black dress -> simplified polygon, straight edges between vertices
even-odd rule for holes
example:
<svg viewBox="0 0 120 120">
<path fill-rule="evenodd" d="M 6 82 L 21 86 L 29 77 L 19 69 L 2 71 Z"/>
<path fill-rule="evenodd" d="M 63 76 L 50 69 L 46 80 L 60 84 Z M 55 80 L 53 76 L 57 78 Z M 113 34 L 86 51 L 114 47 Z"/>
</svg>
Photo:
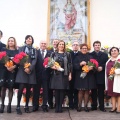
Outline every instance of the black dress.
<svg viewBox="0 0 120 120">
<path fill-rule="evenodd" d="M 52 75 L 50 82 L 50 88 L 53 89 L 69 89 L 69 84 L 68 75 L 64 75 L 64 70 L 63 72 L 55 70 L 53 70 Z M 54 54 L 58 57 L 55 57 L 58 59 L 54 60 L 59 63 L 62 68 L 64 68 L 64 61 L 65 53 L 56 53 Z M 72 61 L 68 58 L 67 57 L 68 61 L 68 64 Z"/>
<path fill-rule="evenodd" d="M 17 71 L 17 68 L 13 70 L 15 71 L 13 72 L 8 71 L 6 67 L 5 68 L 4 64 L 2 64 L 3 71 L 2 69 L 1 73 L 0 86 L 4 86 L 8 88 L 9 87 L 15 87 L 15 84 L 14 84 Z M 2 50 L 2 51 L 6 51 L 7 55 L 8 55 L 10 60 L 17 54 L 18 54 L 18 50 L 10 50 L 5 48 L 3 49 Z"/>
<path fill-rule="evenodd" d="M 96 84 L 94 76 L 94 71 L 93 70 L 89 71 L 85 77 L 83 78 L 80 77 L 80 75 L 82 72 L 82 67 L 84 66 L 80 66 L 80 62 L 84 61 L 87 62 L 89 61 L 91 57 L 88 53 L 86 54 L 84 54 L 80 53 L 75 59 L 74 63 L 73 64 L 74 69 L 76 70 L 75 79 L 75 89 L 82 90 L 88 90 L 96 88 Z"/>
</svg>

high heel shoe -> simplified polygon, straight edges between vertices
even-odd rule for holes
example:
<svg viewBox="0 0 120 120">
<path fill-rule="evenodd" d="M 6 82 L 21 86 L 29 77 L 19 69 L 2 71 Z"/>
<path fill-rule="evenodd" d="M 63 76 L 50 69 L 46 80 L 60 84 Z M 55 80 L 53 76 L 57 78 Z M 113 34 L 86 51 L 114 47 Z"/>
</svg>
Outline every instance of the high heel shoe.
<svg viewBox="0 0 120 120">
<path fill-rule="evenodd" d="M 88 107 L 86 107 L 84 108 L 85 112 L 89 112 L 89 111 Z"/>
<path fill-rule="evenodd" d="M 116 111 L 116 114 L 120 114 L 120 111 Z"/>
<path fill-rule="evenodd" d="M 17 114 L 22 115 L 22 113 L 20 107 L 17 107 L 16 110 Z"/>
<path fill-rule="evenodd" d="M 116 109 L 111 109 L 109 112 L 111 113 L 116 112 L 117 109 L 115 108 Z"/>
<path fill-rule="evenodd" d="M 4 105 L 1 105 L 0 113 L 4 113 Z"/>
<path fill-rule="evenodd" d="M 77 112 L 81 112 L 81 107 L 78 107 L 77 110 Z"/>
<path fill-rule="evenodd" d="M 11 113 L 11 106 L 10 103 L 7 107 L 7 113 Z"/>
<path fill-rule="evenodd" d="M 26 113 L 30 113 L 29 108 L 30 107 L 24 107 L 25 114 Z"/>
</svg>

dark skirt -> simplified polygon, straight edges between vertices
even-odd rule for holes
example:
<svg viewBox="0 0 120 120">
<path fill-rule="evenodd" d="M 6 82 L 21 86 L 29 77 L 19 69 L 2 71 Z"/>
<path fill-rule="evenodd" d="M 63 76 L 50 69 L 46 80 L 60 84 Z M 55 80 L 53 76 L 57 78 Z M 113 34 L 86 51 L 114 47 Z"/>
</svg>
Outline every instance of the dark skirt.
<svg viewBox="0 0 120 120">
<path fill-rule="evenodd" d="M 57 73 L 54 73 L 51 78 L 50 83 L 50 88 L 53 89 L 69 89 L 69 83 L 68 76 L 66 76 L 65 77 L 64 72 L 61 72 L 57 71 Z"/>
<path fill-rule="evenodd" d="M 0 79 L 1 77 L 0 82 L 0 87 L 12 88 L 16 88 L 17 90 L 18 86 L 19 85 L 15 84 L 15 82 L 16 72 L 14 71 L 15 72 L 10 72 L 6 70 L 8 69 L 3 69 L 5 70 L 2 70 L 0 75 L 1 75 Z"/>
<path fill-rule="evenodd" d="M 89 90 L 97 88 L 96 87 L 96 81 L 94 77 L 94 74 L 88 73 L 87 74 L 84 78 L 81 78 L 80 75 L 82 73 L 78 72 L 76 73 L 75 82 L 75 89 L 82 90 Z"/>
</svg>

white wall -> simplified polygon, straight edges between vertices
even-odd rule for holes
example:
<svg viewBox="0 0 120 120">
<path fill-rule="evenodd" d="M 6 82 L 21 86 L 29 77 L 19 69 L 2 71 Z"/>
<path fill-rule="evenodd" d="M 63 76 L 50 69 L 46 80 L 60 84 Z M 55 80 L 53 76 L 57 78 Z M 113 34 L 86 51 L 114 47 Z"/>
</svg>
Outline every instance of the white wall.
<svg viewBox="0 0 120 120">
<path fill-rule="evenodd" d="M 31 34 L 34 38 L 37 45 L 41 39 L 46 39 L 47 31 L 47 18 L 48 0 L 0 0 L 0 30 L 2 30 L 4 34 L 2 41 L 5 43 L 7 41 L 8 37 L 13 36 L 17 39 L 19 45 L 23 43 L 24 41 L 24 39 L 27 34 Z M 102 43 L 102 45 L 116 46 L 120 47 L 120 41 L 119 43 L 120 37 L 119 33 L 120 27 L 120 14 L 119 16 L 120 8 L 120 0 L 90 0 L 91 2 L 91 44 L 96 40 L 100 40 Z"/>
<path fill-rule="evenodd" d="M 91 2 L 91 38 L 92 42 L 96 40 L 98 40 L 102 41 L 102 45 L 116 46 L 120 47 L 120 0 L 90 0 Z"/>
<path fill-rule="evenodd" d="M 0 30 L 2 30 L 4 35 L 3 36 L 2 40 L 5 44 L 8 38 L 8 37 L 13 36 L 17 39 L 18 44 L 21 45 L 24 41 L 24 39 L 27 34 L 31 34 L 34 37 L 36 45 L 37 44 L 39 44 L 39 41 L 42 39 L 46 39 L 47 27 L 47 14 L 48 0 L 0 0 Z"/>
</svg>

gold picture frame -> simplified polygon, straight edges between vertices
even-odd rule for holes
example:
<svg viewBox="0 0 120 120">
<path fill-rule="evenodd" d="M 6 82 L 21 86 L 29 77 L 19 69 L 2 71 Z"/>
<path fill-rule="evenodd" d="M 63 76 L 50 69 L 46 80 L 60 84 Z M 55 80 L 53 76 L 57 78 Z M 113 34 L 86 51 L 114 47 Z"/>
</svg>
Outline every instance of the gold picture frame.
<svg viewBox="0 0 120 120">
<path fill-rule="evenodd" d="M 65 37 L 64 39 L 64 35 L 66 38 L 69 37 L 69 39 L 67 39 L 67 43 L 71 38 L 75 38 L 71 40 L 77 40 L 75 39 L 81 40 L 79 44 L 84 43 L 88 44 L 89 48 L 91 48 L 90 33 L 90 0 L 53 0 L 48 0 L 48 12 L 47 29 L 47 39 L 46 37 L 48 44 L 51 44 L 52 40 L 55 39 L 63 39 L 64 41 Z M 59 7 L 64 5 L 59 3 L 62 2 L 65 4 L 66 1 L 66 5 L 63 6 L 67 7 L 66 6 L 68 2 L 69 1 L 70 1 L 71 4 L 75 7 L 76 7 L 74 11 L 77 11 L 76 20 L 78 23 L 80 18 L 79 16 L 80 16 L 82 12 L 84 13 L 84 8 L 79 8 L 78 7 L 78 2 L 85 2 L 85 6 L 84 3 L 82 7 L 86 6 L 85 10 L 86 10 L 85 12 L 84 19 L 81 21 L 85 24 L 79 28 L 82 28 L 84 25 L 84 29 L 86 26 L 86 33 L 84 32 L 83 33 L 81 32 L 76 33 L 78 32 L 75 32 L 79 29 L 72 29 L 74 30 L 70 33 L 67 33 L 65 30 L 65 27 L 66 27 L 67 29 L 68 27 L 68 25 L 66 25 L 66 26 L 65 25 L 63 22 L 59 22 L 58 24 L 54 23 L 55 20 L 55 19 L 59 17 L 61 19 L 62 14 L 61 16 L 60 14 L 63 12 L 60 13 L 59 11 L 59 15 L 58 17 L 58 13 L 56 17 L 55 15 L 56 13 L 54 13 L 53 8 L 58 11 L 58 10 L 61 11 L 59 10 L 63 11 Z M 58 30 L 59 27 L 59 37 L 58 35 L 58 31 L 57 32 L 57 36 L 55 33 L 53 36 L 51 34 L 53 33 L 50 31 L 54 30 L 52 31 L 56 32 L 56 31 L 55 27 L 56 28 L 57 26 L 57 30 Z M 61 23 L 62 25 L 60 26 L 64 26 L 62 30 L 62 32 L 60 31 L 59 24 Z M 77 39 L 82 36 L 83 38 L 84 36 L 84 40 L 80 39 Z M 85 28 L 84 30 L 80 29 L 78 30 L 80 31 L 85 31 Z M 68 10 L 74 8 L 70 8 L 68 5 Z M 78 28 L 80 27 L 76 25 L 76 28 Z M 76 12 L 72 12 L 73 15 L 74 14 Z M 79 37 L 79 33 L 82 34 Z M 54 18 L 51 16 L 55 16 Z M 54 24 L 54 28 L 52 25 Z M 62 34 L 60 37 L 60 33 Z M 79 18 L 77 21 L 78 16 Z M 69 32 L 71 30 L 70 28 Z M 67 11 L 66 8 L 65 10 Z M 66 17 L 65 14 L 64 16 Z M 62 18 L 64 19 L 63 16 Z M 79 9 L 79 11 L 77 10 Z M 81 10 L 83 9 L 83 11 Z M 81 6 L 81 3 L 80 4 Z M 56 5 L 53 5 L 54 4 Z M 75 25 L 74 26 L 75 28 Z M 75 36 L 72 36 L 73 35 Z"/>
</svg>

